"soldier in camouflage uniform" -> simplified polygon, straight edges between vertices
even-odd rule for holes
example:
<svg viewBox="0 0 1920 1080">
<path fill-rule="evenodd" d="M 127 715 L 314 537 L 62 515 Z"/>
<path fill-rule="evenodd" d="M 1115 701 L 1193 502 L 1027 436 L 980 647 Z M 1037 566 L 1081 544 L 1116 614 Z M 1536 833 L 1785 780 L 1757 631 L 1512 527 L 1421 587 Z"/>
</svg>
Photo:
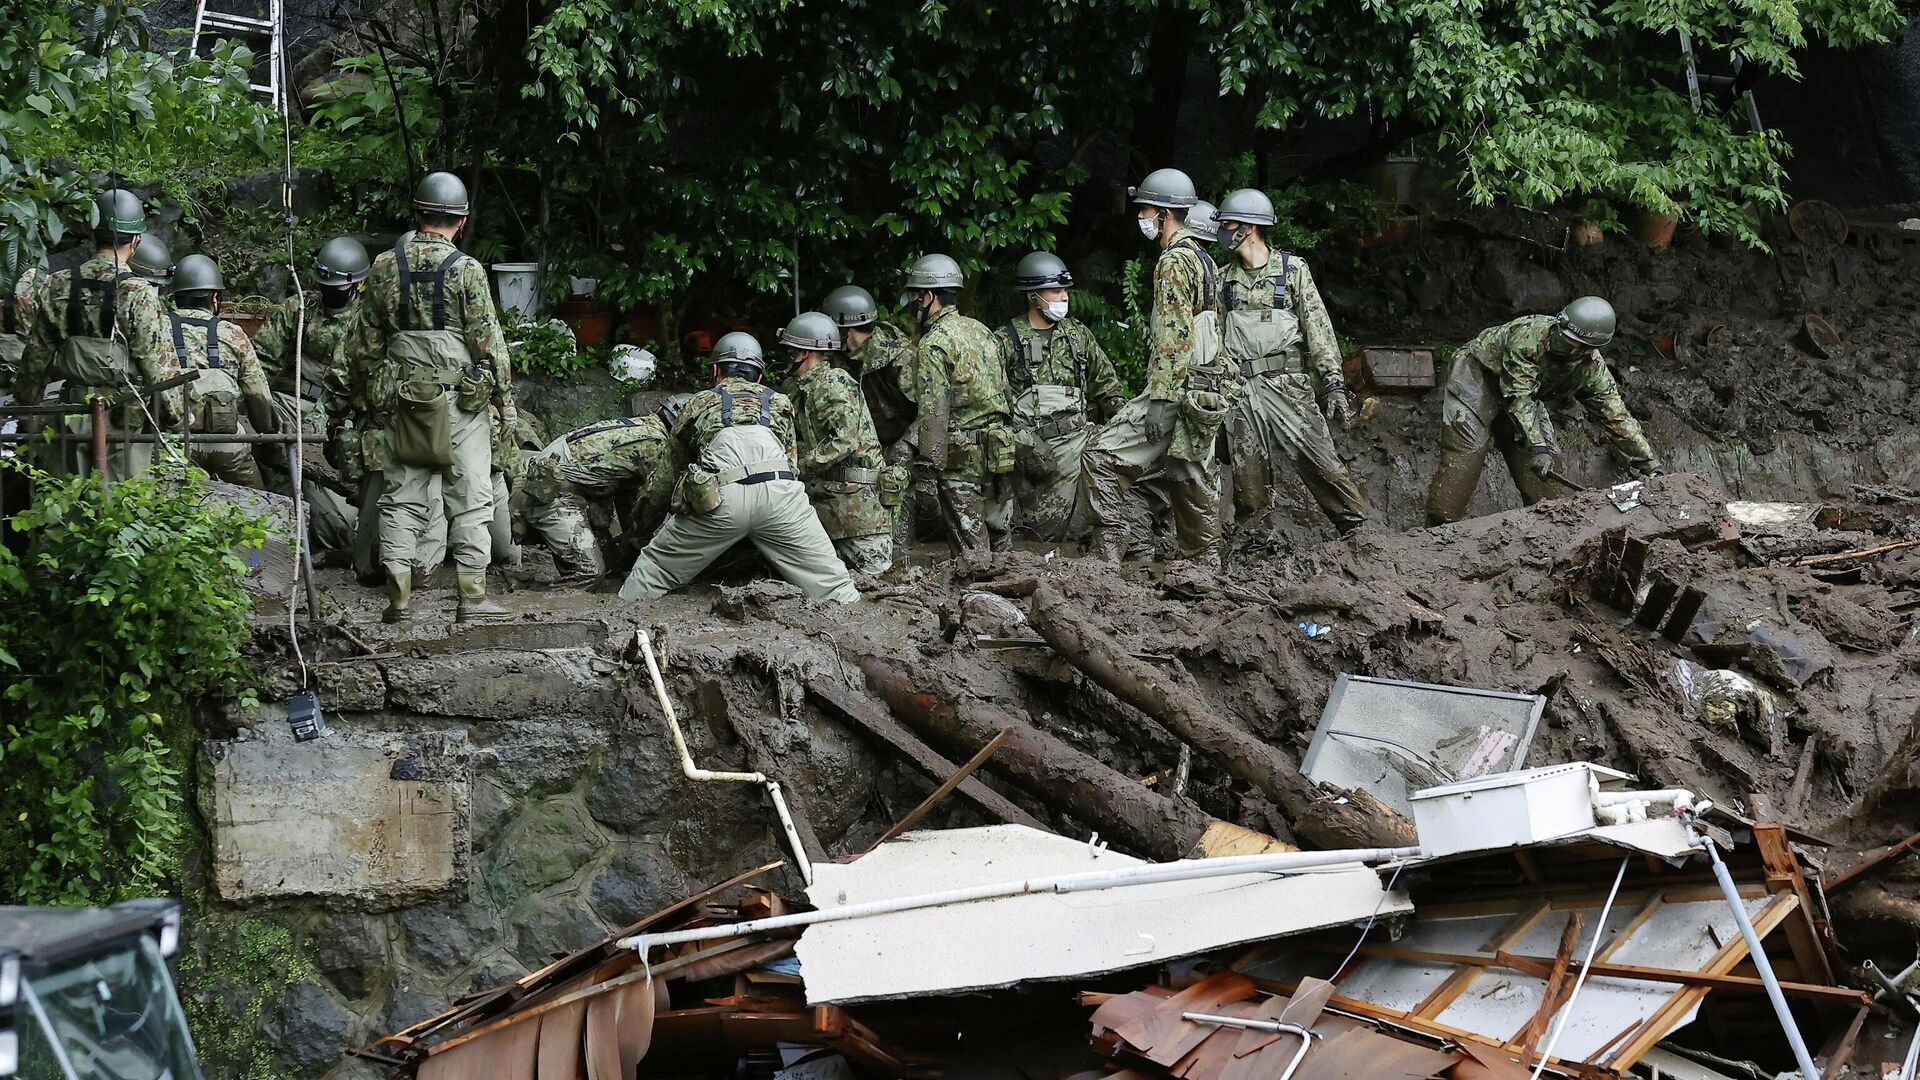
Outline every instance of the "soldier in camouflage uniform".
<svg viewBox="0 0 1920 1080">
<path fill-rule="evenodd" d="M 892 520 L 892 564 L 904 567 L 908 564 L 917 510 L 911 466 L 914 455 L 913 433 L 918 414 L 915 366 L 916 344 L 911 335 L 893 324 L 879 320 L 876 301 L 864 288 L 846 284 L 827 295 L 821 308 L 842 330 L 851 367 L 859 381 L 883 449 L 885 466 L 879 488 L 881 502 L 889 508 Z"/>
<path fill-rule="evenodd" d="M 1022 528 L 1045 540 L 1058 540 L 1081 534 L 1085 526 L 1085 500 L 1080 485 L 1080 460 L 1095 428 L 1116 416 L 1128 399 L 1113 365 L 1086 325 L 1068 315 L 1073 278 L 1064 263 L 1049 252 L 1033 252 L 1022 258 L 1016 269 L 1016 287 L 1025 294 L 1025 312 L 994 332 L 1014 397 L 1012 412 L 1017 431 L 1016 499 Z"/>
<path fill-rule="evenodd" d="M 15 383 L 25 355 L 30 329 L 36 320 L 40 302 L 40 285 L 47 275 L 43 266 L 27 266 L 10 286 L 0 287 L 0 393 L 17 390 Z M 38 404 L 38 398 L 24 403 Z"/>
<path fill-rule="evenodd" d="M 356 505 L 317 476 L 309 456 L 302 486 L 310 520 L 310 533 L 317 550 L 345 550 L 351 547 L 357 530 L 358 514 Z M 287 432 L 299 430 L 306 434 L 323 437 L 327 434 L 328 417 L 324 410 L 284 392 L 275 391 L 273 397 L 280 430 Z M 324 443 L 317 441 L 302 444 L 302 451 L 310 453 Z"/>
<path fill-rule="evenodd" d="M 1090 444 L 1082 460 L 1083 481 L 1095 522 L 1095 551 L 1111 563 L 1138 551 L 1152 551 L 1149 539 L 1138 534 L 1137 522 L 1145 516 L 1138 484 L 1151 483 L 1164 488 L 1172 511 L 1178 557 L 1218 562 L 1220 533 L 1215 452 L 1216 435 L 1238 391 L 1220 352 L 1218 271 L 1197 235 L 1185 226 L 1187 211 L 1198 202 L 1191 180 L 1178 170 L 1162 169 L 1151 174 L 1133 192 L 1140 230 L 1159 245 L 1161 253 L 1154 272 L 1146 391 L 1128 403 Z"/>
<path fill-rule="evenodd" d="M 1659 462 L 1637 421 L 1632 417 L 1599 351 L 1613 336 L 1617 320 L 1611 305 L 1599 296 L 1574 299 L 1559 315 L 1529 315 L 1483 331 L 1453 356 L 1447 378 L 1440 440 L 1441 460 L 1428 492 L 1427 515 L 1429 525 L 1459 521 L 1471 499 L 1489 450 L 1496 441 L 1526 504 L 1567 495 L 1573 490 L 1559 473 L 1559 450 L 1547 404 L 1576 400 L 1606 429 L 1616 452 L 1635 476 L 1653 475 Z"/>
<path fill-rule="evenodd" d="M 242 432 L 241 417 L 243 413 L 258 433 L 273 434 L 281 429 L 267 377 L 248 338 L 238 326 L 219 317 L 224 278 L 211 257 L 195 254 L 180 260 L 174 275 L 174 309 L 166 316 L 172 345 L 180 372 L 199 371 L 200 377 L 186 386 L 189 431 L 197 435 L 230 435 Z M 265 489 L 253 447 L 247 443 L 189 442 L 187 458 L 216 480 L 257 489 Z"/>
<path fill-rule="evenodd" d="M 1273 471 L 1279 462 L 1290 462 L 1326 516 L 1343 535 L 1366 523 L 1367 503 L 1335 449 L 1328 423 L 1350 424 L 1353 414 L 1353 395 L 1346 389 L 1337 338 L 1306 260 L 1268 247 L 1266 231 L 1278 220 L 1266 194 L 1250 188 L 1229 193 L 1218 210 L 1222 245 L 1235 257 L 1223 272 L 1224 344 L 1227 356 L 1244 382 L 1242 395 L 1228 418 L 1225 435 L 1234 506 L 1250 518 L 1266 511 L 1272 502 Z"/>
<path fill-rule="evenodd" d="M 605 573 L 606 562 L 586 512 L 587 501 L 608 503 L 632 497 L 635 485 L 645 487 L 656 472 L 665 467 L 666 439 L 677 416 L 692 394 L 675 394 L 647 416 L 623 417 L 586 426 L 560 436 L 543 448 L 526 456 L 525 474 L 512 490 L 516 518 L 528 535 L 549 547 L 563 579 L 593 580 Z M 617 514 L 612 518 L 616 538 L 621 532 Z"/>
<path fill-rule="evenodd" d="M 910 270 L 906 283 L 919 317 L 920 335 L 915 362 L 916 400 L 920 404 L 915 439 L 919 469 L 931 478 L 952 553 L 1004 551 L 1011 545 L 1012 486 L 1008 478 L 1014 467 L 1013 429 L 1010 420 L 1011 396 L 999 349 L 986 326 L 960 313 L 956 306 L 962 278 L 958 264 L 945 254 L 924 255 Z"/>
<path fill-rule="evenodd" d="M 648 480 L 647 518 L 671 511 L 635 563 L 619 594 L 626 600 L 653 600 L 685 585 L 740 540 L 749 540 L 780 576 L 799 587 L 807 597 L 857 603 L 860 595 L 817 518 L 792 464 L 796 459 L 793 408 L 788 398 L 759 383 L 766 367 L 759 344 L 750 335 L 736 332 L 722 336 L 713 352 L 714 387 L 693 396 L 679 415 L 668 437 L 666 459 Z"/>
<path fill-rule="evenodd" d="M 163 304 L 170 310 L 172 306 L 166 292 L 172 287 L 175 261 L 166 246 L 156 236 L 145 235 L 129 257 L 128 266 L 136 274 L 162 291 Z"/>
<path fill-rule="evenodd" d="M 892 519 L 877 490 L 884 466 L 879 440 L 859 385 L 849 373 L 827 362 L 829 354 L 844 351 L 840 332 L 833 319 L 822 312 L 806 312 L 792 320 L 779 336 L 780 343 L 795 351 L 791 365 L 796 374 L 794 399 L 798 477 L 805 483 L 822 526 L 844 564 L 854 573 L 871 577 L 887 572 L 893 556 Z"/>
<path fill-rule="evenodd" d="M 384 619 L 397 622 L 409 618 L 417 542 L 430 523 L 431 483 L 440 478 L 458 584 L 457 621 L 494 620 L 507 614 L 486 596 L 486 570 L 493 552 L 489 525 L 493 516 L 490 417 L 497 406 L 510 426 L 516 418 L 508 353 L 483 266 L 453 246 L 470 210 L 465 184 L 450 173 L 433 173 L 420 182 L 413 201 L 418 229 L 375 260 L 343 347 L 358 366 L 349 391 L 364 393 L 376 425 L 386 433 L 379 443 L 384 488 L 379 502 L 381 558 L 387 576 L 389 603 Z"/>
<path fill-rule="evenodd" d="M 146 229 L 144 206 L 131 192 L 115 188 L 102 194 L 96 205 L 95 254 L 78 268 L 52 273 L 40 288 L 38 310 L 31 324 L 18 378 L 20 397 L 37 401 L 46 382 L 63 378 L 62 401 L 75 403 L 136 387 L 154 386 L 180 374 L 168 339 L 164 310 L 158 291 L 127 266 Z M 146 473 L 154 455 L 152 444 L 121 444 L 112 435 L 152 430 L 141 404 L 129 399 L 108 412 L 108 474 L 121 478 Z M 63 459 L 50 463 L 55 470 L 89 470 L 92 418 L 84 413 L 68 417 L 64 426 L 74 439 Z M 185 405 L 184 391 L 177 387 L 158 394 L 158 412 L 152 419 L 167 430 L 177 430 Z"/>
</svg>

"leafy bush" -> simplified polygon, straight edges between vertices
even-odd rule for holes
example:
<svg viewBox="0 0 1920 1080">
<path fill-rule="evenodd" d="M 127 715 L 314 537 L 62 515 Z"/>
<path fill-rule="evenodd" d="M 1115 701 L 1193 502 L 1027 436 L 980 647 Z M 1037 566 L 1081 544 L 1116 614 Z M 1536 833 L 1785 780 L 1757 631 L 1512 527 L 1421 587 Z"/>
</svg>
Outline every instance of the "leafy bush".
<svg viewBox="0 0 1920 1080">
<path fill-rule="evenodd" d="M 248 637 L 249 598 L 240 583 L 247 569 L 237 551 L 263 543 L 266 526 L 229 505 L 205 501 L 196 490 L 196 474 L 157 475 L 103 486 L 90 476 L 59 479 L 15 464 L 37 487 L 33 504 L 6 520 L 18 543 L 0 549 L 0 701 L 5 703 L 0 752 L 0 874 L 9 902 L 52 903 L 151 894 L 177 870 L 183 834 L 181 778 L 191 743 L 189 704 L 205 695 L 233 695 L 252 705 L 251 673 L 238 651 Z"/>
<path fill-rule="evenodd" d="M 534 374 L 563 379 L 593 366 L 604 358 L 604 351 L 580 348 L 568 330 L 549 321 L 513 323 L 505 327 L 512 366 L 517 374 Z"/>
</svg>

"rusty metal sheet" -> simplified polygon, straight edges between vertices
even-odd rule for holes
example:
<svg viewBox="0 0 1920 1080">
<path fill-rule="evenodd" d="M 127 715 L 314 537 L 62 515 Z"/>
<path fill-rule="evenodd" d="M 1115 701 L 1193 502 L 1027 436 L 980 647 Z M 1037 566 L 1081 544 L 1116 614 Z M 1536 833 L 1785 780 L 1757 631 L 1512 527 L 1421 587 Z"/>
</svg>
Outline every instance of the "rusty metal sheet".
<svg viewBox="0 0 1920 1080">
<path fill-rule="evenodd" d="M 1294 1075 L 1294 1080 L 1427 1080 L 1444 1074 L 1462 1059 L 1459 1053 L 1432 1049 L 1356 1026 L 1311 1049 Z"/>
<path fill-rule="evenodd" d="M 537 1065 L 538 1080 L 583 1080 L 582 1040 L 587 1002 L 576 1002 L 554 1009 L 540 1018 Z"/>
<path fill-rule="evenodd" d="M 540 1024 L 524 1023 L 510 1026 L 488 1036 L 476 1039 L 426 1060 L 417 1073 L 419 1080 L 534 1080 L 536 1073 L 536 1057 Z"/>
</svg>

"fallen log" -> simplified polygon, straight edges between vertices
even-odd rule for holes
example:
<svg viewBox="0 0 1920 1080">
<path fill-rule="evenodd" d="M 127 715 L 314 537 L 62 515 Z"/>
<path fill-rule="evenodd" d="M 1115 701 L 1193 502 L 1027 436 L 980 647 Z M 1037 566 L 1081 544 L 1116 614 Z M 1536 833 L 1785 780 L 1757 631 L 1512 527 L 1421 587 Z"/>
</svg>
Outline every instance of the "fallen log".
<svg viewBox="0 0 1920 1080">
<path fill-rule="evenodd" d="M 1030 624 L 1063 656 L 1116 697 L 1156 719 L 1235 776 L 1271 798 L 1287 816 L 1297 836 L 1321 847 L 1390 846 L 1406 843 L 1412 826 L 1376 800 L 1326 799 L 1280 750 L 1217 714 L 1195 695 L 1123 649 L 1107 634 L 1090 623 L 1055 586 L 1042 581 L 1031 598 Z"/>
<path fill-rule="evenodd" d="M 1195 805 L 1162 796 L 1061 740 L 1038 730 L 1019 716 L 970 695 L 964 687 L 925 664 L 911 666 L 900 658 L 858 652 L 848 655 L 866 674 L 868 685 L 904 723 L 936 743 L 952 748 L 978 748 L 1008 728 L 1011 732 L 988 766 L 1048 805 L 1098 827 L 1120 845 L 1161 860 L 1181 859 L 1194 850 L 1213 823 L 1211 817 Z"/>
</svg>

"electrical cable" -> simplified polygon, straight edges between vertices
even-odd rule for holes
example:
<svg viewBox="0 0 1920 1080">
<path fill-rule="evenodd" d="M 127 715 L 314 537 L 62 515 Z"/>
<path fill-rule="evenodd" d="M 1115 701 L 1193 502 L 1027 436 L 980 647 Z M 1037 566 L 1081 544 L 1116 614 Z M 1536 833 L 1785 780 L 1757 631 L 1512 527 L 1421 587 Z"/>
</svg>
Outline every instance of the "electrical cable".
<svg viewBox="0 0 1920 1080">
<path fill-rule="evenodd" d="M 305 433 L 304 335 L 306 296 L 297 267 L 293 206 L 293 165 L 290 112 L 286 103 L 290 95 L 282 93 L 278 104 L 283 135 L 283 176 L 281 192 L 286 242 L 286 266 L 293 291 L 293 391 L 294 435 Z M 288 444 L 291 489 L 295 512 L 292 542 L 297 545 L 288 597 L 288 629 L 295 656 L 301 668 L 303 689 L 311 686 L 311 675 L 300 639 L 298 625 L 298 592 L 304 580 L 309 595 L 308 616 L 309 624 L 319 614 L 314 610 L 306 501 L 304 491 L 304 467 L 305 443 L 297 440 Z"/>
<path fill-rule="evenodd" d="M 1378 915 L 1391 895 L 1401 873 L 1407 864 L 1402 860 L 1395 868 L 1375 908 L 1364 925 L 1361 934 L 1350 951 L 1332 973 L 1336 979 L 1359 952 L 1374 925 Z"/>
<path fill-rule="evenodd" d="M 1606 936 L 1608 919 L 1631 859 L 1623 857 L 1607 898 L 1594 927 L 1594 935 L 1573 987 L 1565 1001 L 1559 1009 L 1552 1032 L 1545 1046 L 1541 1049 L 1539 1059 L 1531 1075 L 1531 1080 L 1538 1080 L 1546 1068 L 1573 1012 L 1573 1006 L 1589 975 L 1602 938 Z"/>
</svg>

